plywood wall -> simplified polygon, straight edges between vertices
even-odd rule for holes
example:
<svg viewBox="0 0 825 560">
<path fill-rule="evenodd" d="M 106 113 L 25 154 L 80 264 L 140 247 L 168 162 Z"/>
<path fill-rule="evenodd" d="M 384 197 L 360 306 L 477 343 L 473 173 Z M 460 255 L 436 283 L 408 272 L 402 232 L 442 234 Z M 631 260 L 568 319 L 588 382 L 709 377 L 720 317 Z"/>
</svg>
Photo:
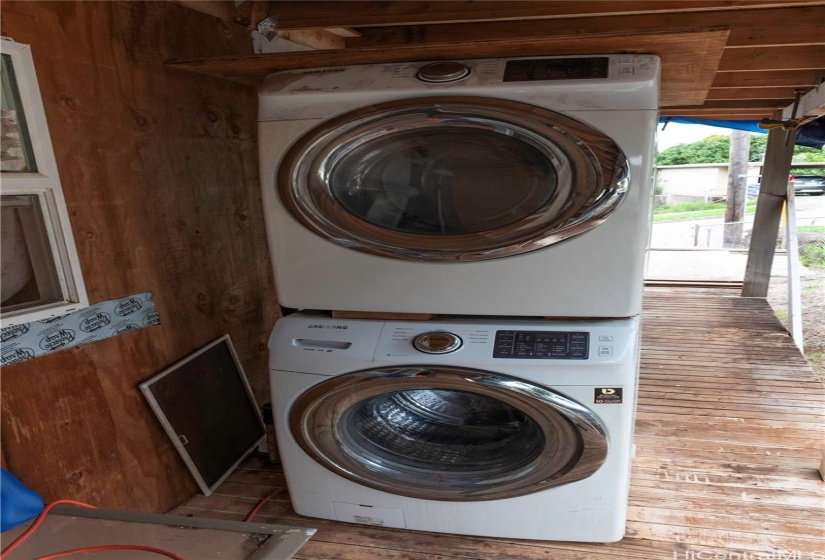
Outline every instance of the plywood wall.
<svg viewBox="0 0 825 560">
<path fill-rule="evenodd" d="M 167 2 L 3 2 L 2 34 L 31 46 L 90 300 L 96 302 L 148 291 L 153 292 L 163 324 L 2 369 L 2 449 L 5 466 L 45 499 L 72 498 L 111 508 L 164 511 L 195 491 L 195 485 L 136 387 L 140 382 L 225 332 L 231 335 L 259 401 L 267 400 L 266 338 L 278 314 L 260 210 L 256 136 L 256 92 L 253 88 L 163 67 L 163 58 L 249 53 L 252 46 L 245 31 Z"/>
</svg>

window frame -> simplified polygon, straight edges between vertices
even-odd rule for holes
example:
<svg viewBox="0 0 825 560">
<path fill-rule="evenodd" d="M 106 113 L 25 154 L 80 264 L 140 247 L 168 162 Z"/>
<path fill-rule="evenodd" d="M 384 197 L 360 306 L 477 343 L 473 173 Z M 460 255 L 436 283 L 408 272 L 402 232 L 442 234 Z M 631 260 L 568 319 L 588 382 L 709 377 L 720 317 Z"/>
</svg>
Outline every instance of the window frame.
<svg viewBox="0 0 825 560">
<path fill-rule="evenodd" d="M 0 53 L 9 57 L 12 67 L 34 159 L 35 172 L 2 172 L 0 190 L 1 195 L 36 195 L 41 201 L 42 216 L 60 286 L 61 300 L 0 312 L 0 326 L 7 327 L 63 315 L 88 307 L 89 302 L 58 171 L 43 104 L 37 80 L 30 45 L 18 43 L 3 36 L 0 40 Z"/>
</svg>

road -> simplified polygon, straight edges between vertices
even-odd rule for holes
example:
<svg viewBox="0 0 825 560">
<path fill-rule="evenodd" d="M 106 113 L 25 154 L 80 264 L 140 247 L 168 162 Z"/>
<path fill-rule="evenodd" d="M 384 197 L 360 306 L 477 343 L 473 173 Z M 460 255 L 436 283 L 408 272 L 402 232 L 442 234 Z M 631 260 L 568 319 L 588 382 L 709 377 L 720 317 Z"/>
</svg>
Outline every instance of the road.
<svg viewBox="0 0 825 560">
<path fill-rule="evenodd" d="M 683 220 L 672 222 L 657 222 L 653 224 L 651 239 L 651 248 L 655 249 L 694 248 L 721 248 L 724 229 L 724 218 L 718 217 L 694 220 Z M 825 225 L 825 196 L 807 196 L 796 196 L 796 215 L 798 225 Z M 754 214 L 747 214 L 744 221 L 744 230 L 746 234 L 751 229 Z"/>
</svg>

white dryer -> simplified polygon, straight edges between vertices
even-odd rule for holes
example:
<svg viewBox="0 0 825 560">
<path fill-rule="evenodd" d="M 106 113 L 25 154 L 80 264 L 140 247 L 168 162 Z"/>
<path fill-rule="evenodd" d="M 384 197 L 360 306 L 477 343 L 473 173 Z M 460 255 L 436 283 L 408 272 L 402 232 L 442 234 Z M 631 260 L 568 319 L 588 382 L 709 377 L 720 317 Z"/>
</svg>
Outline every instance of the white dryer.
<svg viewBox="0 0 825 560">
<path fill-rule="evenodd" d="M 651 219 L 652 158 L 657 117 L 659 61 L 655 56 L 608 55 L 598 56 L 471 60 L 431 63 L 402 63 L 283 71 L 269 76 L 260 92 L 260 159 L 264 209 L 279 301 L 286 308 L 421 313 L 571 317 L 628 317 L 640 313 L 644 260 Z"/>
<path fill-rule="evenodd" d="M 638 319 L 584 322 L 508 321 L 391 322 L 333 319 L 319 315 L 292 314 L 277 323 L 270 340 L 270 375 L 278 444 L 295 512 L 312 517 L 379 526 L 449 533 L 530 539 L 611 542 L 621 539 L 625 529 L 638 357 Z"/>
</svg>

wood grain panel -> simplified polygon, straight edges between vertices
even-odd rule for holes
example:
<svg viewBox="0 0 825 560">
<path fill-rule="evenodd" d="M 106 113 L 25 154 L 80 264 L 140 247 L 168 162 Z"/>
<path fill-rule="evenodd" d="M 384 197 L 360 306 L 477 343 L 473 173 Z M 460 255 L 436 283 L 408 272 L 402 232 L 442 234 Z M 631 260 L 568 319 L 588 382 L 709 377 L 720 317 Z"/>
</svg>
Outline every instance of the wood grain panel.
<svg viewBox="0 0 825 560">
<path fill-rule="evenodd" d="M 537 39 L 533 38 L 458 44 L 442 44 L 388 48 L 366 48 L 331 51 L 300 52 L 246 57 L 226 57 L 202 60 L 170 61 L 169 66 L 257 86 L 272 72 L 289 69 L 394 62 L 472 58 L 590 54 L 609 52 L 642 53 L 656 54 L 662 58 L 661 106 L 702 104 L 705 99 L 727 39 L 728 30 L 697 30 L 659 34 L 589 36 L 585 37 L 572 36 Z"/>
<path fill-rule="evenodd" d="M 169 70 L 161 63 L 168 50 L 209 57 L 218 51 L 248 53 L 248 39 L 214 18 L 163 2 L 3 2 L 2 33 L 31 46 L 89 298 L 94 302 L 152 291 L 163 324 L 3 368 L 2 417 L 3 454 L 8 468 L 46 499 L 73 498 L 112 508 L 165 511 L 196 488 L 137 388 L 137 384 L 225 332 L 229 332 L 259 400 L 268 399 L 266 340 L 277 313 L 260 209 L 256 139 L 256 91 L 242 85 Z"/>
<path fill-rule="evenodd" d="M 814 87 L 820 84 L 825 77 L 825 69 L 815 69 L 811 70 L 789 70 L 767 71 L 747 71 L 718 73 L 713 82 L 712 88 L 758 88 L 767 86 L 778 87 Z"/>
<path fill-rule="evenodd" d="M 825 518 L 825 492 L 816 470 L 825 429 L 821 421 L 825 403 L 825 392 L 765 300 L 714 294 L 691 288 L 655 288 L 646 290 L 643 328 L 639 407 L 626 536 L 620 543 L 602 544 L 526 541 L 393 530 L 305 518 L 292 512 L 284 494 L 263 507 L 259 521 L 320 528 L 318 532 L 294 558 L 335 558 L 339 560 L 414 559 L 444 559 L 591 560 L 617 558 L 642 560 L 718 558 L 772 558 L 781 550 L 797 558 L 814 559 L 820 554 Z M 252 458 L 211 497 L 194 496 L 173 513 L 227 519 L 241 519 L 270 488 L 284 483 L 280 472 Z M 711 370 L 690 365 L 705 362 L 716 366 Z M 766 368 L 772 372 L 770 381 L 761 378 Z"/>
<path fill-rule="evenodd" d="M 782 99 L 783 101 L 789 99 L 795 99 L 795 87 L 764 87 L 762 88 L 711 88 L 707 98 L 709 101 L 714 100 L 728 100 L 761 99 L 766 100 L 775 99 Z M 800 88 L 804 92 L 809 91 L 812 87 Z"/>
<path fill-rule="evenodd" d="M 741 10 L 790 6 L 823 5 L 821 1 L 801 0 L 779 1 L 651 0 L 635 0 L 631 3 L 611 1 L 579 1 L 575 2 L 557 1 L 480 1 L 470 2 L 448 1 L 432 2 L 410 1 L 378 2 L 357 1 L 347 2 L 322 1 L 318 2 L 283 1 L 273 4 L 269 13 L 277 18 L 279 28 L 286 29 L 328 27 L 361 27 L 431 23 L 481 22 L 487 20 L 526 20 L 538 18 L 567 18 L 579 16 L 600 16 L 630 13 L 637 14 L 654 14 L 679 13 L 692 19 L 698 13 L 709 11 L 737 9 Z"/>
<path fill-rule="evenodd" d="M 825 17 L 825 6 L 720 11 L 692 13 L 688 16 L 681 12 L 645 15 L 632 14 L 633 4 L 624 3 L 621 8 L 630 8 L 630 14 L 607 15 L 599 17 L 567 17 L 563 19 L 544 19 L 477 22 L 446 25 L 412 25 L 385 27 L 369 27 L 361 29 L 361 37 L 347 39 L 347 47 L 369 47 L 452 42 L 456 43 L 520 38 L 613 33 L 620 29 L 623 33 L 663 32 L 684 29 L 687 16 L 695 28 L 729 27 L 731 32 L 726 47 L 743 47 L 818 44 L 825 43 L 822 22 Z"/>
<path fill-rule="evenodd" d="M 825 45 L 807 45 L 803 46 L 775 47 L 766 49 L 757 47 L 749 48 L 726 49 L 718 68 L 719 72 L 741 71 L 790 70 L 823 70 L 825 58 Z"/>
</svg>

